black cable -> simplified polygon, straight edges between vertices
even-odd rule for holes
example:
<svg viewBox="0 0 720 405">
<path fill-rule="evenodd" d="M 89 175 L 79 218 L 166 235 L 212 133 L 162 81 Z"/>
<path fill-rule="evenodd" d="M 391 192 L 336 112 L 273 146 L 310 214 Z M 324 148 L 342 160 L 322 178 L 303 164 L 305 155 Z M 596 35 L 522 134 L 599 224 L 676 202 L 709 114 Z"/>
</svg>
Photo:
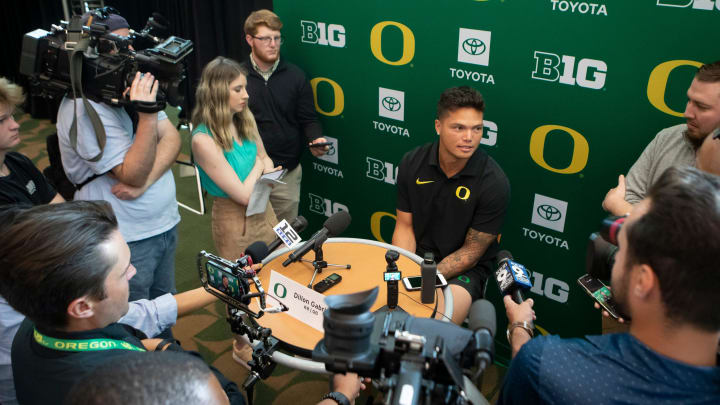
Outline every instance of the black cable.
<svg viewBox="0 0 720 405">
<path fill-rule="evenodd" d="M 404 295 L 409 298 L 413 301 L 419 304 L 424 306 L 429 309 L 433 309 L 431 307 L 427 305 L 416 300 L 407 294 L 403 293 L 400 290 L 399 293 L 403 295 Z M 436 311 L 437 305 L 437 290 L 436 293 L 436 305 L 435 312 L 439 313 L 441 315 L 445 318 L 450 321 L 452 321 L 452 319 L 448 317 L 443 313 L 439 311 Z"/>
</svg>

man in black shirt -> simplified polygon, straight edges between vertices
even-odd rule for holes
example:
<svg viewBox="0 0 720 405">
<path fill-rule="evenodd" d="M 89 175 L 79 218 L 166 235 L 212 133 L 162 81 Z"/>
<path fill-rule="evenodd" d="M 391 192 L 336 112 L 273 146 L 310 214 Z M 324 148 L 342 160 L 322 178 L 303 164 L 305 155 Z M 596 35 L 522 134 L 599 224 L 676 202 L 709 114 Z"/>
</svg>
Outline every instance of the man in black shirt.
<svg viewBox="0 0 720 405">
<path fill-rule="evenodd" d="M 322 136 L 322 128 L 317 119 L 312 89 L 303 72 L 299 67 L 280 58 L 280 49 L 283 39 L 280 31 L 283 25 L 278 16 L 271 11 L 262 9 L 254 12 L 247 18 L 244 27 L 247 41 L 252 50 L 243 65 L 247 70 L 247 91 L 250 97 L 248 102 L 255 119 L 266 150 L 276 166 L 281 166 L 289 171 L 283 180 L 286 184 L 274 186 L 269 199 L 278 219 L 290 221 L 298 215 L 300 188 L 302 173 L 300 158 L 305 148 L 314 143 L 327 142 Z M 315 156 L 323 155 L 329 148 L 325 147 L 310 147 L 311 153 Z"/>
<path fill-rule="evenodd" d="M 399 165 L 397 181 L 397 221 L 392 240 L 393 244 L 422 256 L 427 252 L 432 252 L 438 264 L 438 270 L 448 280 L 454 301 L 452 321 L 458 324 L 463 322 L 473 301 L 483 297 L 487 279 L 492 270 L 492 262 L 498 251 L 497 238 L 501 229 L 509 200 L 510 188 L 508 180 L 500 166 L 479 147 L 483 132 L 484 101 L 480 93 L 468 86 L 446 89 L 440 97 L 435 125 L 440 140 L 419 147 L 407 153 Z"/>
<path fill-rule="evenodd" d="M 136 272 L 130 261 L 130 251 L 119 230 L 117 221 L 110 205 L 103 201 L 74 201 L 61 204 L 43 205 L 25 209 L 17 207 L 0 212 L 0 293 L 14 309 L 26 316 L 14 339 L 11 352 L 13 373 L 18 402 L 29 404 L 61 403 L 74 383 L 91 377 L 91 370 L 113 358 L 143 355 L 146 351 L 168 350 L 183 351 L 172 339 L 147 339 L 141 331 L 116 322 L 128 311 L 129 281 Z M 214 370 L 231 404 L 244 404 L 244 400 L 236 385 Z"/>
<path fill-rule="evenodd" d="M 43 175 L 28 158 L 21 154 L 9 151 L 20 143 L 19 130 L 19 125 L 15 120 L 13 116 L 14 109 L 24 101 L 24 96 L 21 88 L 4 78 L 0 78 L 0 205 L 21 203 L 31 205 L 35 205 L 59 202 L 65 201 L 47 181 Z"/>
</svg>

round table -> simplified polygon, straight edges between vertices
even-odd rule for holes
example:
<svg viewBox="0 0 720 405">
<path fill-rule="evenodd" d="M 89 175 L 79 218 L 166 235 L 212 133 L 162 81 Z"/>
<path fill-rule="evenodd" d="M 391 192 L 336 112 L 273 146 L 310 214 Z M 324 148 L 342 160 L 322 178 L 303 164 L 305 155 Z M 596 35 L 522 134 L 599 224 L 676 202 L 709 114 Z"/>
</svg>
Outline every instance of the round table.
<svg viewBox="0 0 720 405">
<path fill-rule="evenodd" d="M 342 281 L 325 292 L 324 295 L 345 294 L 359 292 L 379 286 L 380 290 L 376 301 L 371 308 L 372 312 L 387 304 L 387 289 L 383 277 L 386 267 L 385 254 L 389 248 L 400 253 L 397 265 L 403 277 L 420 275 L 420 265 L 423 259 L 409 251 L 381 242 L 354 238 L 329 238 L 323 246 L 323 259 L 329 263 L 342 265 L 351 264 L 351 269 L 328 266 L 315 279 L 315 284 L 334 272 L 342 276 Z M 323 338 L 323 333 L 285 313 L 266 314 L 257 320 L 261 326 L 273 329 L 271 334 L 294 352 L 307 358 L 319 340 Z M 314 271 L 312 263 L 298 261 L 283 268 L 282 263 L 289 255 L 290 249 L 284 248 L 275 251 L 263 260 L 263 268 L 258 273 L 258 277 L 267 293 L 269 287 L 271 269 L 303 285 L 307 285 L 311 279 Z M 413 316 L 428 317 L 432 314 L 435 304 L 420 304 L 420 291 L 406 291 L 400 280 L 399 285 L 398 306 Z M 277 352 L 273 354 L 274 361 L 294 368 L 314 372 L 326 372 L 323 364 Z M 437 297 L 437 318 L 447 321 L 452 317 L 452 295 L 449 288 L 438 291 Z M 250 306 L 254 310 L 258 311 L 258 300 L 254 298 Z M 274 299 L 268 298 L 266 303 L 269 307 L 278 305 Z M 303 259 L 312 260 L 315 254 L 311 251 L 305 255 Z"/>
</svg>

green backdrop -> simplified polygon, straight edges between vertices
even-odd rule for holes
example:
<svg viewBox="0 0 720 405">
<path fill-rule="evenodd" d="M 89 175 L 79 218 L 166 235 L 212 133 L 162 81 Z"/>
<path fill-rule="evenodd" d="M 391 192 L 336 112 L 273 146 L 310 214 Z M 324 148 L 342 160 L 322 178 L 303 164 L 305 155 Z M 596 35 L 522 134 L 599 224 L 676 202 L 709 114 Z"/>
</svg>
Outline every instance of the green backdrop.
<svg viewBox="0 0 720 405">
<path fill-rule="evenodd" d="M 500 244 L 533 272 L 534 287 L 530 296 L 535 299 L 539 326 L 545 331 L 571 337 L 600 331 L 600 317 L 575 280 L 583 273 L 587 238 L 605 216 L 600 202 L 660 129 L 683 122 L 686 90 L 698 65 L 719 59 L 716 42 L 720 3 L 706 0 L 579 1 L 537 0 L 456 0 L 448 1 L 410 0 L 316 1 L 274 0 L 275 10 L 284 22 L 283 56 L 303 68 L 314 87 L 317 107 L 325 132 L 335 143 L 330 155 L 320 159 L 304 156 L 301 213 L 309 220 L 311 232 L 319 228 L 328 216 L 341 209 L 350 211 L 353 221 L 344 235 L 390 242 L 394 225 L 396 168 L 405 151 L 435 139 L 434 124 L 436 103 L 443 89 L 468 84 L 486 97 L 484 148 L 503 168 L 511 181 L 512 197 Z M 505 315 L 494 284 L 487 289 L 498 310 L 500 326 Z"/>
</svg>

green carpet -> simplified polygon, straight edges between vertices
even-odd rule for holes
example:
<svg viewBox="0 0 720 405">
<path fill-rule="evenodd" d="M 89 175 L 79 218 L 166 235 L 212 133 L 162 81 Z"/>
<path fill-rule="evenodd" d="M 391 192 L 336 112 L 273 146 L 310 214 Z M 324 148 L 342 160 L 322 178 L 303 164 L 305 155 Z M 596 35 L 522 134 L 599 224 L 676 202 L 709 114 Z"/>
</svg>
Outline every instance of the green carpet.
<svg viewBox="0 0 720 405">
<path fill-rule="evenodd" d="M 225 305 L 218 302 L 180 319 L 173 329 L 174 334 L 181 342 L 184 349 L 198 351 L 207 361 L 240 386 L 248 375 L 248 371 L 232 359 L 232 339 L 229 327 L 225 319 Z M 202 250 L 215 251 L 210 229 L 211 211 L 211 199 L 207 198 L 206 214 L 201 216 L 180 207 L 181 221 L 178 228 L 178 243 L 176 257 L 176 285 L 179 293 L 200 286 L 196 260 L 198 252 Z M 328 391 L 328 377 L 299 371 L 278 365 L 270 378 L 256 384 L 254 399 L 255 404 L 287 404 L 300 405 L 316 403 L 322 395 Z M 20 125 L 21 144 L 15 149 L 30 158 L 41 170 L 49 164 L 45 147 L 45 137 L 55 131 L 55 127 L 50 121 L 33 119 L 27 114 L 18 115 Z M 175 165 L 173 172 L 175 176 L 178 201 L 199 210 L 197 187 L 194 176 L 181 176 L 180 165 Z M 482 392 L 494 403 L 505 370 L 501 367 L 493 366 L 484 374 Z M 180 131 L 183 141 L 180 160 L 189 161 L 189 132 L 185 129 Z M 368 394 L 377 395 L 376 391 L 368 388 L 368 393 L 362 395 L 356 403 L 364 404 Z M 172 122 L 177 123 L 177 110 L 169 108 L 167 112 Z"/>
</svg>

